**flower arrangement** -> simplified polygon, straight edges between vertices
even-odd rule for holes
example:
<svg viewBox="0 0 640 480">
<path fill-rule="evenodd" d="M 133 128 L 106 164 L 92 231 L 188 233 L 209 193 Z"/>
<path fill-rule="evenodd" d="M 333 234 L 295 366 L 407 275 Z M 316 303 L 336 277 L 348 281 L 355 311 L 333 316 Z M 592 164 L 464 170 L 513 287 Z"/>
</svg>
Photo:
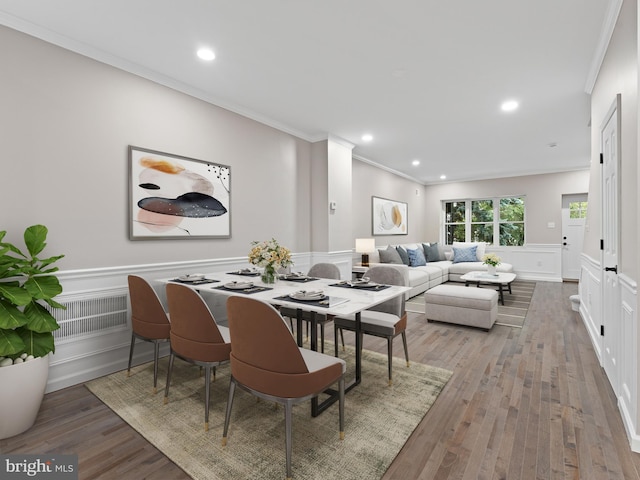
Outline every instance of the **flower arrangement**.
<svg viewBox="0 0 640 480">
<path fill-rule="evenodd" d="M 248 258 L 250 263 L 259 267 L 263 267 L 262 280 L 266 283 L 274 283 L 277 277 L 277 271 L 279 268 L 286 267 L 293 264 L 291 257 L 291 252 L 288 248 L 281 246 L 273 237 L 270 241 L 253 241 L 251 244 L 252 247 L 249 253 Z"/>
<path fill-rule="evenodd" d="M 495 267 L 499 265 L 500 265 L 501 261 L 500 257 L 493 253 L 487 253 L 489 254 L 485 254 L 482 258 L 484 264 Z"/>
</svg>

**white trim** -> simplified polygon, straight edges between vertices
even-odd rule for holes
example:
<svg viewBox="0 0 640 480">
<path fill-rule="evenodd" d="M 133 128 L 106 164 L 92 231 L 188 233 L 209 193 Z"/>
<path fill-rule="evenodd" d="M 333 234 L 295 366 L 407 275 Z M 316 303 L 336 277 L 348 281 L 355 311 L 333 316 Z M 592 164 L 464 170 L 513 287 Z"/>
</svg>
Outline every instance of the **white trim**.
<svg viewBox="0 0 640 480">
<path fill-rule="evenodd" d="M 156 83 L 222 108 L 294 136 L 310 142 L 318 141 L 324 134 L 310 134 L 260 114 L 243 106 L 215 97 L 201 90 L 155 71 L 133 63 L 119 57 L 70 38 L 6 13 L 0 11 L 0 24 L 4 25 L 52 44 L 146 79 Z"/>
<path fill-rule="evenodd" d="M 600 34 L 599 40 L 593 56 L 585 84 L 585 92 L 590 95 L 592 94 L 599 72 L 615 28 L 616 23 L 624 0 L 609 0 L 609 4 L 607 10 Z"/>
</svg>

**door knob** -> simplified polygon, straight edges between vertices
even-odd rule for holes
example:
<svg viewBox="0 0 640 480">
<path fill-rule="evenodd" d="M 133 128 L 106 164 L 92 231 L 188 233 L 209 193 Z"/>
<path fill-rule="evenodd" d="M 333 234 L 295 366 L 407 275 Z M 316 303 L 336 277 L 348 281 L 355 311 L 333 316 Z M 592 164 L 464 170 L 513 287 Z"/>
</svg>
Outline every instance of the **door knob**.
<svg viewBox="0 0 640 480">
<path fill-rule="evenodd" d="M 563 242 L 563 245 L 566 246 L 567 244 L 567 242 Z"/>
</svg>

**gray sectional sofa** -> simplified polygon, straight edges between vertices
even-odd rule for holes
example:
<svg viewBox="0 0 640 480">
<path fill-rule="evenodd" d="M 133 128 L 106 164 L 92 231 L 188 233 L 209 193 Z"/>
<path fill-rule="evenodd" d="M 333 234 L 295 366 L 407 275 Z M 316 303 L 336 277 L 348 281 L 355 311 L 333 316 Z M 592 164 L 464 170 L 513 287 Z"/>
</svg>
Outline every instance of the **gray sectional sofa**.
<svg viewBox="0 0 640 480">
<path fill-rule="evenodd" d="M 460 281 L 461 276 L 472 271 L 487 271 L 487 266 L 482 261 L 487 245 L 483 242 L 456 242 L 452 245 L 441 246 L 436 243 L 426 243 L 412 244 L 390 245 L 384 248 L 379 248 L 373 253 L 369 254 L 369 265 L 389 265 L 400 270 L 404 277 L 406 284 L 412 288 L 406 295 L 407 299 L 422 293 L 435 286 L 450 281 Z M 513 272 L 513 265 L 506 263 L 501 263 L 497 268 L 497 272 Z M 424 257 L 424 266 L 419 255 L 418 251 L 421 251 Z M 404 252 L 397 247 L 402 247 L 408 258 L 404 258 Z"/>
</svg>

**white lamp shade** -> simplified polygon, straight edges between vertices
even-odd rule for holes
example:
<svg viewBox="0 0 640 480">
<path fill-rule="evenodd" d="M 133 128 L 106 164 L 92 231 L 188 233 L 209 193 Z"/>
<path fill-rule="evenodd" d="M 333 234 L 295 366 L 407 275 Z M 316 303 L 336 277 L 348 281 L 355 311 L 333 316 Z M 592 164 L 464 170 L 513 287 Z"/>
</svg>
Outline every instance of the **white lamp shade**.
<svg viewBox="0 0 640 480">
<path fill-rule="evenodd" d="M 375 251 L 375 239 L 371 238 L 361 238 L 355 240 L 355 249 L 356 253 L 369 253 Z"/>
</svg>

